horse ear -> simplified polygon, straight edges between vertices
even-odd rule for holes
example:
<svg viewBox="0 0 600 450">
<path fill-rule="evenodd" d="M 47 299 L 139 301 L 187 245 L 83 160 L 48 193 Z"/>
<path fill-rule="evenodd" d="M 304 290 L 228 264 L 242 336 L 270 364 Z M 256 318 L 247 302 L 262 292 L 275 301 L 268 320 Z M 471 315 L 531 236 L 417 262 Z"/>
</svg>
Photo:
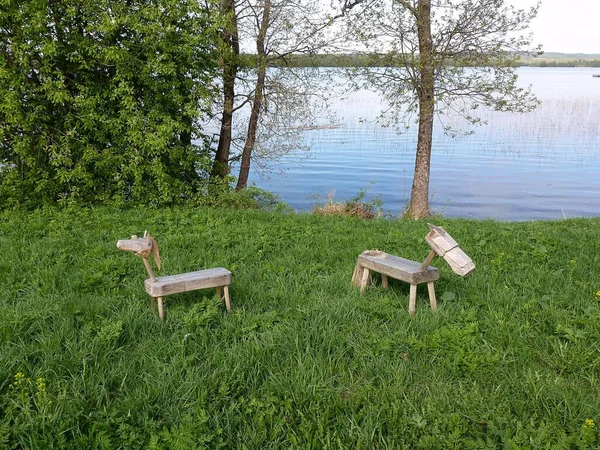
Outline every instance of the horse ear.
<svg viewBox="0 0 600 450">
<path fill-rule="evenodd" d="M 161 269 L 161 262 L 158 245 L 155 239 L 153 238 L 148 234 L 147 237 L 151 240 L 152 244 L 152 254 L 156 265 L 159 270 Z"/>
</svg>

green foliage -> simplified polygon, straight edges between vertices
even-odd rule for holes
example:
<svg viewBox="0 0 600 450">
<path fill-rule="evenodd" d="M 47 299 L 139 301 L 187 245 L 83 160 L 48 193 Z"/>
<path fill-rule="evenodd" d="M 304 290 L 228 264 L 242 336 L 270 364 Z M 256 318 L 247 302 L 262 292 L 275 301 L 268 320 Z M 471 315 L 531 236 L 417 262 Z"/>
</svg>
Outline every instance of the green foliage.
<svg viewBox="0 0 600 450">
<path fill-rule="evenodd" d="M 208 15 L 194 0 L 123 1 L 103 0 L 92 1 L 2 0 L 0 11 L 0 207 L 20 205 L 31 207 L 58 202 L 73 203 L 135 203 L 170 204 L 180 202 L 198 191 L 203 171 L 208 163 L 208 154 L 199 131 L 198 120 L 205 114 L 213 94 L 209 88 L 215 65 L 213 44 L 215 28 Z"/>
<path fill-rule="evenodd" d="M 435 104 L 434 110 L 444 123 L 444 115 L 449 113 L 461 115 L 473 125 L 481 125 L 476 109 L 483 106 L 497 111 L 525 112 L 534 109 L 538 103 L 531 90 L 518 86 L 514 67 L 523 59 L 541 54 L 540 48 L 533 46 L 527 30 L 529 24 L 536 16 L 539 5 L 526 9 L 516 9 L 503 0 L 466 0 L 458 2 L 441 0 L 431 4 L 431 11 L 420 2 L 416 8 L 409 2 L 380 0 L 353 11 L 350 23 L 355 38 L 364 44 L 369 51 L 370 60 L 364 61 L 365 56 L 360 56 L 358 66 L 348 73 L 353 74 L 355 87 L 367 87 L 379 91 L 385 99 L 388 107 L 382 116 L 386 123 L 405 130 L 424 106 L 420 102 L 419 92 L 426 90 Z M 427 56 L 419 34 L 426 29 L 432 33 L 431 54 Z M 388 52 L 380 54 L 382 35 L 390 42 Z M 398 68 L 392 71 L 372 70 L 371 66 Z M 430 19 L 435 23 L 430 29 L 426 26 Z M 425 77 L 425 67 L 430 71 Z M 357 75 L 364 77 L 363 83 Z"/>
<path fill-rule="evenodd" d="M 241 190 L 236 190 L 233 183 L 235 179 L 232 175 L 224 178 L 213 178 L 209 185 L 205 186 L 201 194 L 194 199 L 194 206 L 227 207 L 237 209 L 260 209 L 266 211 L 275 211 L 283 213 L 291 212 L 291 208 L 277 196 L 277 195 L 253 185 Z"/>
<path fill-rule="evenodd" d="M 382 54 L 327 54 L 321 53 L 312 55 L 298 54 L 290 55 L 287 59 L 273 62 L 273 67 L 394 67 L 394 61 Z M 540 57 L 526 57 L 513 61 L 507 61 L 505 65 L 516 67 L 521 66 L 544 67 L 600 67 L 600 59 L 592 57 L 584 58 L 580 58 L 575 55 L 566 55 L 562 58 L 553 57 L 551 54 Z M 443 62 L 446 65 L 453 66 L 453 60 L 449 58 Z M 241 56 L 251 60 L 255 56 L 247 54 Z"/>
<path fill-rule="evenodd" d="M 531 59 L 527 60 L 519 61 L 518 65 L 522 66 L 541 67 L 600 67 L 600 59 L 591 59 L 587 60 L 575 59 L 571 60 L 565 59 L 562 60 L 558 59 L 541 58 L 539 59 Z"/>
<path fill-rule="evenodd" d="M 534 58 L 525 57 L 518 61 L 518 65 L 541 67 L 600 67 L 600 55 L 594 54 L 583 54 L 579 53 L 571 54 L 547 52 L 544 52 L 544 54 Z"/>
<path fill-rule="evenodd" d="M 457 277 L 441 259 L 434 262 L 442 274 L 436 285 L 440 309 L 434 314 L 429 309 L 426 289 L 419 288 L 416 317 L 407 315 L 408 285 L 391 280 L 387 291 L 375 283 L 362 297 L 349 281 L 358 253 L 374 247 L 418 261 L 428 253 L 424 221 L 365 221 L 354 218 L 272 214 L 254 210 L 138 208 L 127 211 L 47 208 L 30 214 L 0 212 L 0 431 L 0 448 L 154 448 L 158 449 L 219 448 L 351 448 L 362 449 L 385 448 L 536 448 L 597 449 L 600 400 L 598 353 L 600 307 L 598 219 L 540 223 L 507 223 L 438 219 L 476 263 L 476 270 L 466 278 Z M 167 321 L 162 323 L 151 314 L 150 300 L 143 287 L 145 272 L 139 258 L 115 249 L 116 240 L 149 229 L 160 243 L 164 275 L 220 265 L 233 271 L 232 312 L 228 314 L 212 290 L 190 292 L 166 297 Z"/>
</svg>

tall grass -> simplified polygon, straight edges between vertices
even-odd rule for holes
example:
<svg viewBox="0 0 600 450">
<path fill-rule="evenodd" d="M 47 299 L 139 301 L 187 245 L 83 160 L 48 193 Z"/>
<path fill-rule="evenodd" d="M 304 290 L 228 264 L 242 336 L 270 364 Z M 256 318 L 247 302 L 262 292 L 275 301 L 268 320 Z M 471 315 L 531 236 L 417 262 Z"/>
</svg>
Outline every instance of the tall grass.
<svg viewBox="0 0 600 450">
<path fill-rule="evenodd" d="M 538 152 L 560 149 L 565 151 L 565 142 L 569 142 L 569 149 L 576 148 L 581 152 L 588 148 L 592 151 L 597 151 L 597 137 L 600 133 L 600 122 L 596 119 L 600 113 L 600 105 L 597 97 L 572 96 L 566 97 L 544 99 L 534 111 L 523 114 L 498 112 L 482 108 L 473 115 L 488 125 L 476 129 L 476 133 L 481 140 L 493 142 L 498 141 L 511 143 L 516 147 L 536 147 Z M 443 119 L 444 125 L 457 130 L 469 130 L 469 125 L 463 118 L 456 114 Z"/>
<path fill-rule="evenodd" d="M 391 281 L 388 291 L 375 284 L 361 297 L 350 281 L 357 255 L 370 247 L 418 260 L 427 255 L 426 223 L 263 213 L 255 211 L 161 209 L 120 212 L 106 209 L 57 211 L 52 209 L 30 214 L 2 213 L 0 220 L 0 448 L 366 448 L 598 448 L 599 397 L 600 241 L 598 219 L 517 223 L 439 220 L 477 264 L 476 271 L 464 279 L 454 275 L 444 261 L 436 261 L 442 276 L 436 284 L 440 311 L 428 310 L 426 290 L 420 290 L 415 319 L 407 314 L 408 285 Z M 150 313 L 150 300 L 143 288 L 144 270 L 140 260 L 115 248 L 116 241 L 148 229 L 158 240 L 166 274 L 222 265 L 233 272 L 232 313 L 227 314 L 212 291 L 198 291 L 166 297 L 167 321 L 162 323 Z"/>
</svg>

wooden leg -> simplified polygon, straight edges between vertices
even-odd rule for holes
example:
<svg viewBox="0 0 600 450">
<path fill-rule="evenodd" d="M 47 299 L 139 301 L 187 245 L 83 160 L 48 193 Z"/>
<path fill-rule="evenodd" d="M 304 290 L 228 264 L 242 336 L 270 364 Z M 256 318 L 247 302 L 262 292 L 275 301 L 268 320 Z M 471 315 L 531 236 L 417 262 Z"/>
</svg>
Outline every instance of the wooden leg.
<svg viewBox="0 0 600 450">
<path fill-rule="evenodd" d="M 417 285 L 415 284 L 410 284 L 409 306 L 409 314 L 414 317 L 416 310 L 416 301 Z"/>
<path fill-rule="evenodd" d="M 223 298 L 222 289 L 223 288 L 219 286 L 217 287 L 216 288 L 217 294 L 220 300 L 224 299 Z"/>
<path fill-rule="evenodd" d="M 159 297 L 157 298 L 158 302 L 158 307 L 159 317 L 161 321 L 164 321 L 164 316 L 163 301 L 163 297 Z"/>
<path fill-rule="evenodd" d="M 362 294 L 364 293 L 368 284 L 370 273 L 369 269 L 363 267 L 363 276 L 362 276 L 360 292 Z"/>
<path fill-rule="evenodd" d="M 428 289 L 430 301 L 430 303 L 432 311 L 436 311 L 437 309 L 437 304 L 436 299 L 434 286 L 434 282 L 428 282 L 427 285 L 428 285 Z"/>
<path fill-rule="evenodd" d="M 387 275 L 382 274 L 381 276 L 382 280 L 382 286 L 387 289 L 388 287 L 388 279 Z"/>
<path fill-rule="evenodd" d="M 156 313 L 156 298 L 154 297 L 152 297 L 151 305 L 152 307 L 152 314 L 155 315 Z"/>
<path fill-rule="evenodd" d="M 226 310 L 229 312 L 231 309 L 229 291 L 228 286 L 224 286 L 224 294 L 225 298 Z"/>
</svg>

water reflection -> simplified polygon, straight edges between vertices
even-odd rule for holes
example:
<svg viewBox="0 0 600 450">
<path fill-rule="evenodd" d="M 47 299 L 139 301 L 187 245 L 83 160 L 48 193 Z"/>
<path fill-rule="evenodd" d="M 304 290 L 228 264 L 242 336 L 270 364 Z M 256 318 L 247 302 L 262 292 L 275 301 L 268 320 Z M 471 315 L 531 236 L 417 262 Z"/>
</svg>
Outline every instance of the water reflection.
<svg viewBox="0 0 600 450">
<path fill-rule="evenodd" d="M 595 69 L 549 68 L 519 68 L 520 84 L 531 85 L 543 104 L 534 112 L 520 115 L 487 111 L 482 114 L 488 125 L 476 129 L 473 135 L 452 138 L 443 134 L 438 123 L 434 138 L 430 194 L 432 208 L 446 216 L 514 220 L 550 219 L 600 215 L 600 79 L 592 78 Z M 352 198 L 362 189 L 367 188 L 370 196 L 381 196 L 385 209 L 396 215 L 402 211 L 409 198 L 416 142 L 414 129 L 401 135 L 374 122 L 383 106 L 375 94 L 363 90 L 334 104 L 339 120 L 339 128 L 306 130 L 303 138 L 312 144 L 311 153 L 289 154 L 269 167 L 273 172 L 270 176 L 254 173 L 251 178 L 254 183 L 276 193 L 297 210 L 311 210 L 317 197 L 324 201 L 329 190 L 335 190 L 337 200 Z M 444 124 L 463 129 L 466 123 L 459 117 L 447 117 Z"/>
</svg>

